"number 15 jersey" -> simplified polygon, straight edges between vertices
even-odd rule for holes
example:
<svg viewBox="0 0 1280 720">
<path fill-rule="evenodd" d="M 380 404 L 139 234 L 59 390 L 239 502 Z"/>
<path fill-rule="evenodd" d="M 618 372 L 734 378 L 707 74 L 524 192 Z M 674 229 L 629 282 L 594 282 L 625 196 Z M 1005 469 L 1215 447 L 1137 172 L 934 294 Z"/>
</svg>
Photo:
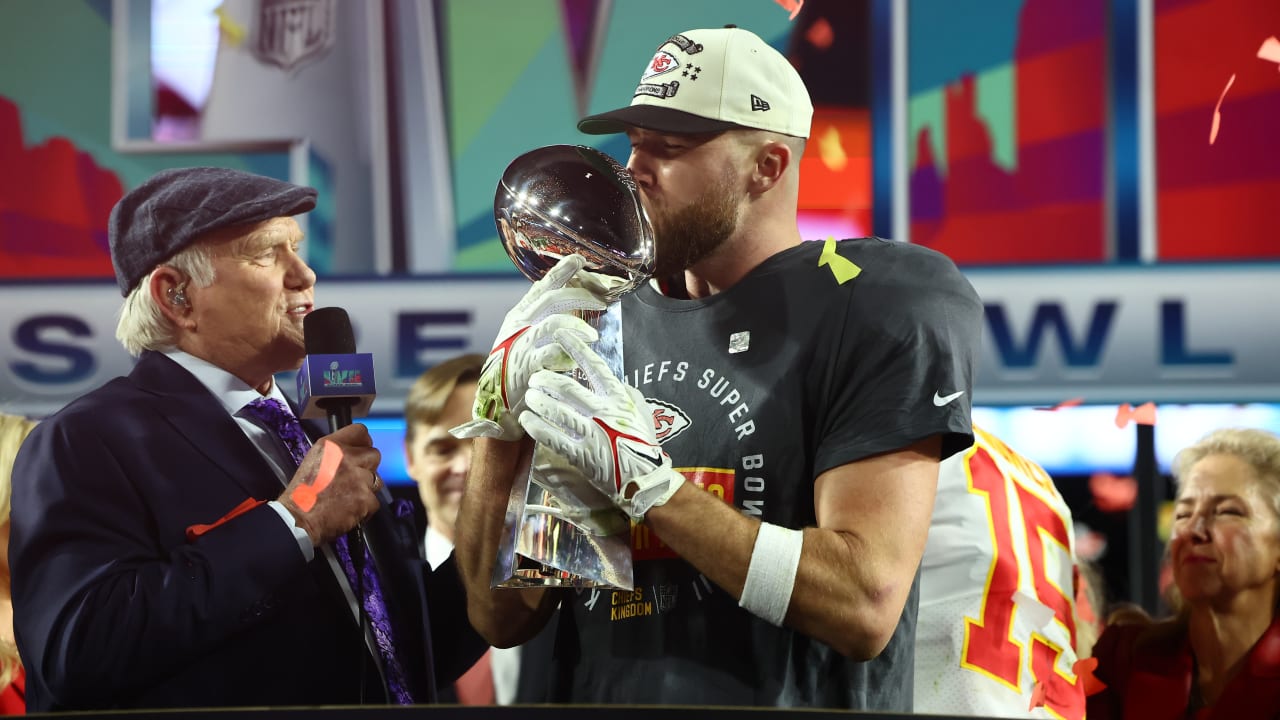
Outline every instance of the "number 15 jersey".
<svg viewBox="0 0 1280 720">
<path fill-rule="evenodd" d="M 1074 551 L 1071 513 L 1047 473 L 1036 464 L 1017 454 L 994 436 L 975 426 L 974 447 L 942 461 L 934 513 L 922 564 L 915 660 L 914 705 L 915 712 L 1010 717 L 1083 718 L 1085 702 L 1081 686 L 1075 674 Z"/>
</svg>

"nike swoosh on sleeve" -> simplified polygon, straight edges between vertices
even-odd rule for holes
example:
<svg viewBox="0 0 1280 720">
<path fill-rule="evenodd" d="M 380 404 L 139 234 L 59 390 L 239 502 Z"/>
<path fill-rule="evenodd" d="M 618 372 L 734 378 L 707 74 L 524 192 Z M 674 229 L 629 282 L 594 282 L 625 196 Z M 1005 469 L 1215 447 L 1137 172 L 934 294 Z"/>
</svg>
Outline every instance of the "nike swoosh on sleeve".
<svg viewBox="0 0 1280 720">
<path fill-rule="evenodd" d="M 942 407 L 950 403 L 964 394 L 963 390 L 945 396 L 941 396 L 936 390 L 933 396 L 933 404 L 938 407 Z"/>
</svg>

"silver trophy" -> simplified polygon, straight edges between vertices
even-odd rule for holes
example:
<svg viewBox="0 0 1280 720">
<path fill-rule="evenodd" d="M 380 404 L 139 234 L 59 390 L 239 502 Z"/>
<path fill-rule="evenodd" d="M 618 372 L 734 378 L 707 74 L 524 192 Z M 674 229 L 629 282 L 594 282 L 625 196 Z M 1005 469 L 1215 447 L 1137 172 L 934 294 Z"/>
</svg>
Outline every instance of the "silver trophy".
<svg viewBox="0 0 1280 720">
<path fill-rule="evenodd" d="M 494 206 L 496 226 L 509 257 L 529 280 L 538 280 L 564 256 L 577 253 L 587 259 L 587 269 L 607 277 L 609 301 L 616 301 L 652 275 L 654 260 L 653 233 L 631 174 L 610 156 L 587 146 L 555 145 L 535 149 L 513 160 L 498 183 Z M 492 580 L 494 587 L 611 587 L 632 590 L 632 547 L 630 518 L 552 451 L 537 445 L 528 472 L 515 482 L 507 506 L 503 535 Z M 617 302 L 602 311 L 580 313 L 601 335 L 594 349 L 606 360 L 617 377 L 623 374 L 621 316 Z"/>
</svg>

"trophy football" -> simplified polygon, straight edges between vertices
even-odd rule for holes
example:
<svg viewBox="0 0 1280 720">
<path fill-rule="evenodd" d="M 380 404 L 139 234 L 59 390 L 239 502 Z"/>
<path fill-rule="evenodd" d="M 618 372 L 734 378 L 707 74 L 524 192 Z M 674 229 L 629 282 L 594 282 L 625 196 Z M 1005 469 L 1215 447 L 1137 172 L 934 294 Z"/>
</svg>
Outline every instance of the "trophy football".
<svg viewBox="0 0 1280 720">
<path fill-rule="evenodd" d="M 654 262 L 653 233 L 631 173 L 607 154 L 586 146 L 552 145 L 527 152 L 510 163 L 498 185 L 494 203 L 495 221 L 505 248 L 516 267 L 530 280 L 538 280 L 564 256 L 576 253 L 587 259 L 587 270 L 600 276 L 609 288 L 607 309 L 579 313 L 601 336 L 594 349 L 607 361 L 616 376 L 624 374 L 620 306 L 615 302 L 651 276 Z M 508 503 L 503 534 L 492 580 L 493 587 L 610 587 L 632 590 L 632 547 L 630 518 L 551 450 L 536 445 L 528 472 L 515 481 Z"/>
</svg>

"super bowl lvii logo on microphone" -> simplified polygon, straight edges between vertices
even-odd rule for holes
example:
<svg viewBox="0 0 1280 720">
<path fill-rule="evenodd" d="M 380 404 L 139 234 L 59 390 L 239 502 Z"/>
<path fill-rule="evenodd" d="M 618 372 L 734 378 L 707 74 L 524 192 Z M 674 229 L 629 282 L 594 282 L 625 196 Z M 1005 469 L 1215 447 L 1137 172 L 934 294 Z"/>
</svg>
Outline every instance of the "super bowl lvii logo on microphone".
<svg viewBox="0 0 1280 720">
<path fill-rule="evenodd" d="M 328 388 L 353 387 L 360 387 L 363 383 L 361 371 L 359 368 L 353 369 L 342 369 L 339 362 L 335 360 L 330 363 L 328 370 L 323 373 L 323 387 Z"/>
</svg>

